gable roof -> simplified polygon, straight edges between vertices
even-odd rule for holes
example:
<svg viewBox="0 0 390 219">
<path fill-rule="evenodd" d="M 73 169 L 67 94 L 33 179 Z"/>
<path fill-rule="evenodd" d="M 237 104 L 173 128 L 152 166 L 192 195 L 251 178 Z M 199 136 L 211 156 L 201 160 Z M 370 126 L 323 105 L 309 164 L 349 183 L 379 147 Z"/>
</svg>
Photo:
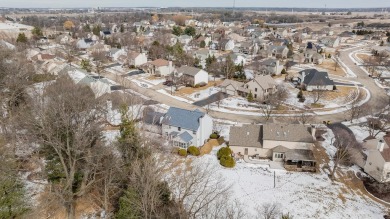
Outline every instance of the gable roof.
<svg viewBox="0 0 390 219">
<path fill-rule="evenodd" d="M 303 83 L 307 85 L 317 86 L 318 85 L 334 85 L 334 84 L 333 80 L 329 79 L 328 73 L 326 72 L 320 72 L 315 69 L 306 69 L 308 70 L 303 70 L 298 73 L 301 75 L 305 74 L 305 76 L 303 80 Z"/>
<path fill-rule="evenodd" d="M 182 73 L 186 75 L 189 75 L 194 76 L 202 70 L 203 69 L 194 68 L 196 67 L 186 66 L 182 66 L 178 69 L 177 70 L 178 73 Z"/>
<path fill-rule="evenodd" d="M 188 142 L 192 140 L 194 138 L 186 131 L 182 133 L 177 136 L 178 139 L 179 137 L 182 141 L 187 143 Z"/>
<path fill-rule="evenodd" d="M 199 119 L 205 115 L 205 113 L 201 112 L 197 109 L 193 111 L 178 108 L 174 107 L 170 107 L 168 111 L 165 115 L 162 121 L 162 124 L 166 125 L 170 125 L 176 127 L 180 127 L 184 129 L 195 131 L 197 131 L 200 125 L 199 120 Z"/>
<path fill-rule="evenodd" d="M 169 65 L 169 61 L 168 61 L 164 59 L 157 59 L 151 62 L 148 63 L 158 67 L 164 66 L 168 66 Z"/>
<path fill-rule="evenodd" d="M 262 148 L 262 127 L 264 126 L 258 125 L 243 125 L 242 127 L 234 126 L 230 127 L 230 130 L 229 145 L 234 146 L 251 147 L 255 147 Z"/>
<path fill-rule="evenodd" d="M 304 125 L 298 124 L 265 124 L 263 130 L 263 140 L 287 141 L 292 142 L 301 142 L 312 143 L 314 142 L 313 137 L 309 131 L 308 127 Z"/>
<path fill-rule="evenodd" d="M 265 89 L 269 89 L 274 87 L 276 84 L 273 78 L 269 75 L 258 75 L 252 80 L 254 81 L 262 88 L 265 90 Z"/>
</svg>

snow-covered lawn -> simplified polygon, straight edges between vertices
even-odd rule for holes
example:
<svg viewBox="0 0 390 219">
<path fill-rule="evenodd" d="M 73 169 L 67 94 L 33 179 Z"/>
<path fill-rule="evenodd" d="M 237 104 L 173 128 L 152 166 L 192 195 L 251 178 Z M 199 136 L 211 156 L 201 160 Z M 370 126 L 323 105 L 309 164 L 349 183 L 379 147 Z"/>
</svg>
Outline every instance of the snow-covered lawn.
<svg viewBox="0 0 390 219">
<path fill-rule="evenodd" d="M 209 87 L 209 88 L 195 92 L 187 96 L 189 98 L 195 101 L 201 100 L 205 99 L 214 94 L 219 92 L 219 89 L 215 87 Z"/>
<path fill-rule="evenodd" d="M 131 81 L 135 83 L 140 87 L 144 88 L 148 88 L 152 86 L 152 85 L 149 84 L 145 82 L 141 82 L 141 81 L 135 79 L 131 79 Z"/>
<path fill-rule="evenodd" d="M 369 218 L 383 218 L 384 207 L 367 197 L 340 182 L 330 180 L 326 172 L 314 173 L 289 172 L 282 170 L 271 170 L 261 165 L 251 164 L 239 161 L 233 169 L 227 169 L 220 166 L 216 157 L 216 153 L 219 148 L 214 148 L 211 154 L 203 156 L 194 160 L 195 165 L 203 165 L 207 164 L 209 168 L 216 167 L 215 176 L 223 176 L 225 183 L 231 185 L 231 199 L 239 201 L 242 205 L 244 211 L 248 213 L 247 218 L 256 218 L 257 214 L 256 208 L 267 203 L 278 203 L 284 213 L 288 212 L 295 218 L 360 218 L 364 219 Z M 330 132 L 327 139 L 324 143 L 328 153 L 332 153 L 332 146 L 329 145 L 329 140 L 332 135 Z M 276 182 L 274 188 L 274 173 L 276 177 Z"/>
<path fill-rule="evenodd" d="M 229 97 L 220 101 L 220 107 L 225 107 L 234 110 L 238 110 L 255 111 L 259 111 L 260 109 L 260 104 L 252 103 L 248 102 L 246 98 L 240 97 Z M 209 106 L 211 106 L 211 108 L 218 108 L 218 104 L 217 103 L 213 103 Z"/>
</svg>

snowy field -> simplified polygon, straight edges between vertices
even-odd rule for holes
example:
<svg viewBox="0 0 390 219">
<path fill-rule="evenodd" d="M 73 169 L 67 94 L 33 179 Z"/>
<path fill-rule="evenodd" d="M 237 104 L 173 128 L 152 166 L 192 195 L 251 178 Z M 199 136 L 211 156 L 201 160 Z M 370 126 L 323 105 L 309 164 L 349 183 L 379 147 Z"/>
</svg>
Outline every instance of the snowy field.
<svg viewBox="0 0 390 219">
<path fill-rule="evenodd" d="M 207 165 L 216 168 L 215 176 L 221 177 L 225 178 L 225 182 L 231 185 L 231 199 L 239 201 L 243 206 L 248 214 L 246 218 L 258 218 L 256 208 L 268 203 L 275 203 L 279 205 L 282 212 L 291 214 L 295 219 L 306 218 L 333 218 L 337 219 L 346 218 L 359 218 L 363 219 L 374 218 L 383 218 L 384 207 L 367 197 L 359 195 L 359 192 L 353 191 L 340 182 L 332 182 L 327 175 L 327 173 L 307 173 L 289 172 L 281 170 L 275 171 L 276 183 L 274 188 L 274 171 L 259 165 L 245 163 L 242 161 L 237 163 L 236 167 L 232 169 L 227 169 L 220 166 L 216 158 L 217 147 L 209 154 L 194 160 L 195 165 Z M 329 153 L 333 153 L 329 145 L 327 147 Z M 327 140 L 324 144 L 329 144 Z"/>
<path fill-rule="evenodd" d="M 195 101 L 197 101 L 205 99 L 214 94 L 219 92 L 220 90 L 219 88 L 213 87 L 208 87 L 210 88 L 196 92 L 193 93 L 187 96 L 189 98 Z"/>
</svg>

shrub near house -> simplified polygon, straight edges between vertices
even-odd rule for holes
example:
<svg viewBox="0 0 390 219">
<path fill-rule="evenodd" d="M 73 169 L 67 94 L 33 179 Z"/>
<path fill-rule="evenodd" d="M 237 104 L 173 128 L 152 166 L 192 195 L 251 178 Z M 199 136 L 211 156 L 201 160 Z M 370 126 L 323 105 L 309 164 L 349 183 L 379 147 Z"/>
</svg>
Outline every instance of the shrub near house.
<svg viewBox="0 0 390 219">
<path fill-rule="evenodd" d="M 200 154 L 200 152 L 198 148 L 194 146 L 190 146 L 187 150 L 187 152 L 191 155 L 195 156 L 199 156 Z"/>
<path fill-rule="evenodd" d="M 232 168 L 235 166 L 235 161 L 233 157 L 231 156 L 232 152 L 230 148 L 228 147 L 222 147 L 217 153 L 217 157 L 220 161 L 220 164 L 225 167 Z"/>
</svg>

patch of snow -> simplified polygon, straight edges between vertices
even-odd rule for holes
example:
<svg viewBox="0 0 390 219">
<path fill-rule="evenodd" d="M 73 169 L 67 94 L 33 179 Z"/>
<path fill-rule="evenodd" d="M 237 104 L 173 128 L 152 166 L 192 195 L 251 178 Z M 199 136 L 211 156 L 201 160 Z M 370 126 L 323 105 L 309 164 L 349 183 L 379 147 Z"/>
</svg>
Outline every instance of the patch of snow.
<svg viewBox="0 0 390 219">
<path fill-rule="evenodd" d="M 187 96 L 189 98 L 196 101 L 205 99 L 214 94 L 219 92 L 219 89 L 215 87 L 209 87 L 209 88 L 191 94 Z"/>
<path fill-rule="evenodd" d="M 231 184 L 231 195 L 233 199 L 245 204 L 243 207 L 248 214 L 247 218 L 255 218 L 258 214 L 256 208 L 268 203 L 278 203 L 286 214 L 288 212 L 295 218 L 382 218 L 385 210 L 385 207 L 367 198 L 361 196 L 355 193 L 346 193 L 341 189 L 345 189 L 345 185 L 330 180 L 326 173 L 322 172 L 317 174 L 298 172 L 289 172 L 282 170 L 272 171 L 265 166 L 253 164 L 248 164 L 239 160 L 233 169 L 229 169 L 221 167 L 216 157 L 217 147 L 210 153 L 194 160 L 196 165 L 208 165 L 215 166 L 216 170 L 216 176 L 222 176 L 225 180 L 227 184 Z M 345 203 L 339 197 L 340 192 L 345 198 Z M 276 180 L 274 186 L 274 175 Z"/>
</svg>

